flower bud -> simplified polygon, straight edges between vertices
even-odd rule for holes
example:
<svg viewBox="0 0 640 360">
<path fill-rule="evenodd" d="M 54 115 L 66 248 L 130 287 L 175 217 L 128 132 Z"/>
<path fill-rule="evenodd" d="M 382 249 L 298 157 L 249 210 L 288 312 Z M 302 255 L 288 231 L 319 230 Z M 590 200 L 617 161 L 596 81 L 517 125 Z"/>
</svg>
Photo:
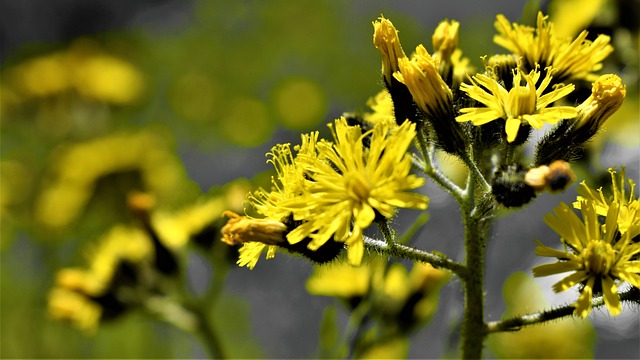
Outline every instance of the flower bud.
<svg viewBox="0 0 640 360">
<path fill-rule="evenodd" d="M 497 171 L 491 183 L 492 189 L 492 193 L 497 202 L 507 207 L 520 207 L 530 202 L 536 195 L 534 188 L 525 182 L 525 177 L 526 171 L 520 165 L 514 164 L 502 168 Z"/>
<path fill-rule="evenodd" d="M 525 175 L 525 183 L 533 188 L 538 192 L 548 190 L 552 192 L 565 190 L 575 179 L 575 176 L 570 166 L 566 161 L 561 160 L 557 160 L 548 165 L 550 166 L 544 165 L 530 169 Z"/>
<path fill-rule="evenodd" d="M 614 74 L 608 74 L 599 77 L 592 85 L 592 94 L 576 108 L 578 113 L 575 120 L 564 120 L 540 141 L 536 150 L 535 165 L 549 164 L 555 160 L 571 161 L 579 157 L 584 149 L 584 144 L 588 141 L 598 132 L 609 117 L 619 109 L 626 95 L 626 88 L 620 77 Z"/>
<path fill-rule="evenodd" d="M 443 20 L 436 28 L 432 37 L 433 48 L 434 52 L 433 57 L 439 61 L 438 70 L 443 79 L 447 80 L 451 79 L 452 60 L 451 59 L 453 52 L 457 49 L 458 39 L 459 22 L 452 20 L 451 21 Z"/>
<path fill-rule="evenodd" d="M 229 218 L 227 224 L 221 228 L 222 235 L 221 241 L 233 246 L 249 242 L 257 242 L 269 245 L 276 245 L 285 242 L 284 234 L 287 230 L 287 226 L 281 222 L 268 219 L 254 219 L 239 215 L 230 211 L 225 211 L 222 215 Z"/>
<path fill-rule="evenodd" d="M 378 21 L 373 22 L 374 29 L 373 42 L 376 47 L 380 52 L 382 59 L 382 73 L 388 87 L 390 85 L 393 77 L 393 73 L 399 70 L 398 59 L 407 57 L 402 49 L 398 35 L 398 32 L 392 23 L 387 19 L 381 16 Z"/>
<path fill-rule="evenodd" d="M 578 112 L 576 132 L 585 131 L 595 134 L 609 117 L 619 109 L 626 95 L 626 88 L 619 76 L 614 74 L 607 74 L 599 77 L 592 85 L 592 95 L 577 107 Z"/>
</svg>

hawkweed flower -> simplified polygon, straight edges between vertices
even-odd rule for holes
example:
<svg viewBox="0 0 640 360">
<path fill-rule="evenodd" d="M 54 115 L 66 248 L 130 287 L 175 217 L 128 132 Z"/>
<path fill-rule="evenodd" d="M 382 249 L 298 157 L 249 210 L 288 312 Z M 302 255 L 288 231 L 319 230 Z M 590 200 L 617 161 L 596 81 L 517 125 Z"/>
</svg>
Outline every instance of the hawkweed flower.
<svg viewBox="0 0 640 360">
<path fill-rule="evenodd" d="M 380 52 L 382 59 L 382 73 L 388 87 L 392 84 L 393 74 L 399 70 L 398 60 L 402 58 L 407 58 L 401 46 L 397 31 L 391 21 L 381 16 L 378 20 L 373 22 L 374 29 L 373 42 L 375 46 Z"/>
<path fill-rule="evenodd" d="M 554 82 L 559 83 L 569 80 L 582 79 L 593 82 L 597 77 L 594 73 L 602 68 L 602 62 L 614 49 L 609 43 L 611 37 L 604 35 L 599 35 L 593 42 L 586 40 L 588 33 L 585 29 L 574 39 L 561 37 L 556 34 L 553 23 L 547 21 L 547 17 L 539 12 L 537 18 L 537 24 L 536 28 L 509 22 L 504 15 L 498 15 L 495 24 L 498 34 L 494 36 L 494 42 L 517 55 L 523 58 L 527 69 L 532 70 L 539 65 L 544 68 L 551 67 L 556 70 Z"/>
<path fill-rule="evenodd" d="M 577 190 L 579 195 L 576 202 L 572 203 L 575 208 L 580 208 L 582 202 L 586 201 L 590 201 L 594 203 L 597 214 L 601 216 L 607 216 L 610 207 L 613 203 L 617 203 L 619 208 L 617 215 L 618 230 L 622 233 L 626 232 L 634 225 L 640 224 L 640 201 L 636 198 L 635 191 L 635 184 L 633 180 L 625 177 L 625 169 L 623 166 L 619 175 L 614 168 L 607 169 L 611 176 L 612 187 L 611 188 L 612 196 L 606 198 L 601 187 L 596 191 L 587 186 L 586 182 L 583 180 Z M 629 192 L 627 196 L 625 183 L 629 183 Z"/>
<path fill-rule="evenodd" d="M 576 107 L 577 113 L 576 119 L 571 121 L 562 121 L 541 139 L 536 148 L 535 161 L 537 165 L 546 164 L 559 159 L 569 161 L 579 157 L 585 145 L 602 127 L 609 117 L 619 109 L 626 95 L 626 88 L 618 75 L 608 74 L 599 77 L 592 85 L 592 93 L 585 101 Z"/>
<path fill-rule="evenodd" d="M 599 77 L 592 85 L 592 93 L 584 102 L 577 106 L 578 113 L 577 118 L 576 132 L 586 131 L 590 133 L 595 134 L 602 126 L 607 119 L 620 108 L 626 95 L 626 88 L 619 76 L 614 74 L 607 74 Z"/>
<path fill-rule="evenodd" d="M 534 276 L 539 277 L 574 271 L 573 273 L 553 285 L 553 291 L 558 292 L 564 291 L 580 283 L 580 295 L 575 305 L 574 315 L 585 318 L 592 310 L 592 298 L 594 294 L 602 293 L 605 304 L 612 316 L 618 315 L 622 309 L 618 293 L 618 286 L 621 281 L 625 281 L 635 287 L 640 287 L 640 261 L 631 259 L 640 252 L 640 246 L 630 240 L 640 233 L 640 227 L 637 222 L 630 229 L 620 236 L 617 220 L 620 208 L 618 200 L 609 204 L 604 227 L 598 221 L 596 205 L 593 201 L 581 201 L 580 206 L 583 219 L 581 221 L 568 205 L 562 202 L 554 211 L 556 216 L 549 214 L 543 219 L 553 230 L 561 236 L 565 249 L 562 251 L 547 247 L 541 244 L 536 248 L 536 256 L 556 257 L 559 261 L 555 263 L 536 266 L 533 270 Z M 637 213 L 637 209 L 632 210 Z"/>
<path fill-rule="evenodd" d="M 396 125 L 396 120 L 394 114 L 393 102 L 389 93 L 386 89 L 381 91 L 373 97 L 368 99 L 367 105 L 373 112 L 364 113 L 363 116 L 364 120 L 369 123 L 374 125 L 382 121 L 392 127 Z"/>
<path fill-rule="evenodd" d="M 287 226 L 279 221 L 268 219 L 253 219 L 245 216 L 241 216 L 231 211 L 226 211 L 222 214 L 230 219 L 221 229 L 223 236 L 221 241 L 233 246 L 250 242 L 257 242 L 269 245 L 275 245 L 284 241 L 284 234 L 287 230 Z"/>
<path fill-rule="evenodd" d="M 416 134 L 414 124 L 407 122 L 391 129 L 387 124 L 379 123 L 370 131 L 363 133 L 359 126 L 348 126 L 345 118 L 340 118 L 330 125 L 335 142 L 323 141 L 316 143 L 317 155 L 299 159 L 300 165 L 305 167 L 309 178 L 301 195 L 282 202 L 280 206 L 291 211 L 295 221 L 303 221 L 300 225 L 287 234 L 288 243 L 295 244 L 307 238 L 311 239 L 308 245 L 309 249 L 316 250 L 332 238 L 336 241 L 346 243 L 348 247 L 348 257 L 351 264 L 360 265 L 364 250 L 362 231 L 372 223 L 377 213 L 386 218 L 392 218 L 397 207 L 425 209 L 428 203 L 428 198 L 420 194 L 407 192 L 424 184 L 425 180 L 409 173 L 411 169 L 411 157 L 406 153 Z M 369 137 L 369 147 L 364 147 L 363 140 Z"/>
<path fill-rule="evenodd" d="M 422 45 L 418 45 L 415 53 L 410 60 L 405 57 L 398 60 L 398 64 L 400 71 L 394 73 L 394 77 L 400 82 L 406 85 L 410 92 L 415 103 L 428 118 L 433 121 L 450 118 L 452 106 L 453 96 L 451 90 L 443 80 L 438 71 L 438 60 L 433 58 Z"/>
<path fill-rule="evenodd" d="M 475 75 L 471 80 L 471 84 L 461 84 L 460 88 L 472 98 L 487 106 L 478 108 L 474 107 L 460 109 L 461 115 L 456 117 L 456 121 L 461 122 L 471 121 L 474 125 L 479 126 L 498 119 L 505 119 L 505 129 L 508 142 L 513 142 L 516 138 L 519 129 L 522 124 L 528 124 L 536 129 L 541 129 L 545 123 L 553 124 L 563 119 L 574 118 L 577 114 L 576 108 L 569 106 L 547 107 L 552 103 L 562 98 L 574 90 L 574 84 L 556 86 L 555 89 L 543 95 L 550 83 L 552 70 L 547 68 L 546 75 L 538 85 L 541 75 L 537 68 L 527 74 L 516 68 L 513 73 L 513 87 L 507 91 L 496 79 L 484 74 Z"/>
<path fill-rule="evenodd" d="M 438 63 L 438 71 L 443 79 L 450 79 L 451 73 L 452 60 L 451 58 L 453 53 L 457 48 L 458 42 L 459 22 L 452 20 L 442 20 L 436 28 L 432 36 L 433 52 L 433 58 L 437 59 Z"/>
</svg>

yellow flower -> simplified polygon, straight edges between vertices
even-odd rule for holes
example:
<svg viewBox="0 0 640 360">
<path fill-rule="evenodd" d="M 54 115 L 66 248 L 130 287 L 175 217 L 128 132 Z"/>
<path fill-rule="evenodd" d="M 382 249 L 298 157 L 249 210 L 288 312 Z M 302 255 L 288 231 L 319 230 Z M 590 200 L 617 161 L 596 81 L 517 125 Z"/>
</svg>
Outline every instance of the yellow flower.
<svg viewBox="0 0 640 360">
<path fill-rule="evenodd" d="M 617 215 L 618 230 L 622 233 L 627 232 L 631 226 L 640 224 L 640 201 L 635 198 L 635 184 L 633 180 L 625 177 L 625 168 L 622 167 L 620 177 L 615 176 L 617 173 L 613 167 L 608 170 L 611 176 L 612 184 L 612 191 L 613 199 L 610 197 L 605 197 L 601 187 L 596 191 L 588 187 L 585 181 L 582 181 L 577 191 L 579 195 L 576 202 L 573 203 L 574 208 L 579 209 L 583 201 L 592 201 L 595 205 L 596 213 L 601 216 L 607 216 L 610 207 L 613 202 L 617 203 L 619 207 Z M 626 190 L 625 182 L 628 183 L 630 189 L 627 197 Z"/>
<path fill-rule="evenodd" d="M 450 21 L 444 20 L 439 23 L 432 36 L 432 40 L 434 53 L 434 57 L 436 56 L 442 60 L 449 59 L 456 48 L 458 43 L 459 22 L 452 20 Z"/>
<path fill-rule="evenodd" d="M 368 99 L 367 106 L 374 111 L 371 113 L 364 113 L 363 116 L 364 120 L 374 125 L 382 121 L 392 127 L 397 123 L 394 114 L 394 105 L 391 96 L 386 89 L 381 91 L 374 97 Z"/>
<path fill-rule="evenodd" d="M 598 221 L 596 205 L 593 201 L 582 201 L 580 205 L 583 218 L 582 222 L 567 204 L 562 203 L 555 210 L 555 216 L 548 214 L 544 220 L 553 230 L 561 236 L 563 243 L 568 249 L 561 251 L 540 244 L 536 249 L 536 256 L 557 257 L 559 262 L 536 266 L 533 270 L 534 276 L 539 277 L 573 271 L 575 272 L 554 284 L 553 289 L 557 293 L 582 283 L 581 294 L 575 305 L 574 315 L 586 317 L 591 310 L 594 291 L 603 294 L 605 304 L 612 316 L 618 315 L 622 309 L 618 293 L 618 282 L 625 281 L 635 287 L 640 287 L 640 260 L 630 260 L 640 252 L 640 245 L 630 240 L 640 233 L 640 227 L 637 223 L 617 240 L 618 228 L 617 220 L 620 207 L 616 200 L 609 205 L 604 228 Z"/>
<path fill-rule="evenodd" d="M 459 22 L 452 20 L 450 21 L 444 20 L 439 23 L 432 36 L 433 52 L 433 58 L 438 60 L 438 71 L 443 79 L 449 79 L 452 63 L 452 55 L 457 49 L 458 40 Z"/>
<path fill-rule="evenodd" d="M 554 124 L 563 119 L 574 118 L 577 114 L 577 110 L 570 106 L 560 106 L 547 108 L 547 106 L 567 95 L 574 89 L 574 85 L 560 85 L 550 92 L 544 93 L 551 81 L 552 69 L 547 69 L 546 75 L 540 84 L 535 88 L 540 78 L 540 73 L 537 69 L 525 74 L 516 68 L 513 74 L 513 87 L 508 91 L 496 80 L 484 74 L 480 74 L 473 76 L 471 85 L 462 83 L 460 89 L 468 94 L 472 98 L 487 106 L 482 108 L 464 108 L 460 110 L 461 114 L 455 120 L 459 122 L 472 121 L 473 125 L 479 126 L 497 119 L 502 119 L 506 120 L 505 129 L 508 142 L 514 142 L 521 124 L 526 123 L 539 130 L 546 123 Z"/>
<path fill-rule="evenodd" d="M 380 52 L 382 59 L 382 72 L 387 86 L 391 85 L 392 78 L 393 74 L 399 70 L 398 64 L 398 60 L 407 57 L 402 49 L 398 35 L 398 32 L 392 23 L 387 19 L 381 16 L 378 21 L 373 22 L 374 29 L 373 42 L 375 46 Z"/>
<path fill-rule="evenodd" d="M 222 215 L 229 218 L 227 224 L 222 227 L 221 231 L 223 235 L 221 240 L 229 245 L 236 245 L 251 242 L 257 242 L 269 245 L 275 245 L 285 241 L 284 234 L 287 230 L 287 226 L 281 222 L 275 220 L 265 219 L 254 219 L 239 215 L 230 211 L 225 211 Z"/>
<path fill-rule="evenodd" d="M 299 157 L 299 165 L 304 166 L 309 178 L 306 182 L 303 194 L 282 202 L 280 206 L 291 211 L 295 220 L 304 222 L 286 235 L 288 240 L 293 245 L 308 237 L 311 239 L 308 248 L 315 251 L 333 237 L 335 241 L 344 242 L 348 245 L 349 259 L 352 264 L 359 265 L 364 251 L 362 231 L 370 225 L 376 216 L 376 212 L 387 218 L 391 218 L 395 213 L 395 207 L 426 209 L 429 199 L 420 194 L 405 192 L 425 184 L 425 179 L 409 174 L 411 167 L 411 157 L 406 153 L 415 136 L 415 125 L 408 122 L 391 129 L 384 123 L 377 124 L 374 129 L 363 134 L 360 126 L 348 126 L 345 118 L 339 118 L 331 128 L 335 143 L 324 141 L 316 144 L 317 156 Z M 369 141 L 369 148 L 365 147 L 363 141 L 367 137 Z"/>
<path fill-rule="evenodd" d="M 607 74 L 599 77 L 592 85 L 592 93 L 586 100 L 577 107 L 578 114 L 577 119 L 578 122 L 577 127 L 579 129 L 584 126 L 586 126 L 596 132 L 608 118 L 619 109 L 623 102 L 626 95 L 626 87 L 619 76 L 614 74 Z"/>
<path fill-rule="evenodd" d="M 240 266 L 247 266 L 250 270 L 254 268 L 260 256 L 265 248 L 267 249 L 266 259 L 270 259 L 275 256 L 276 246 L 271 245 L 267 245 L 263 243 L 257 242 L 247 242 L 240 248 L 239 252 L 240 254 L 237 263 Z"/>
<path fill-rule="evenodd" d="M 400 71 L 394 73 L 394 77 L 408 88 L 416 104 L 430 120 L 449 120 L 452 107 L 453 96 L 451 90 L 444 81 L 438 71 L 438 60 L 433 58 L 426 50 L 423 45 L 419 45 L 416 50 L 410 61 L 407 57 L 398 60 L 398 63 Z"/>
<path fill-rule="evenodd" d="M 594 42 L 586 40 L 588 33 L 585 29 L 574 40 L 558 36 L 552 23 L 547 22 L 547 18 L 540 11 L 537 16 L 537 28 L 510 23 L 504 15 L 498 15 L 494 26 L 499 34 L 494 36 L 494 42 L 508 50 L 524 58 L 525 64 L 529 70 L 533 69 L 538 65 L 545 67 L 553 67 L 556 71 L 554 82 L 559 83 L 567 80 L 582 79 L 593 81 L 598 77 L 594 73 L 602 68 L 602 61 L 613 51 L 613 47 L 609 44 L 610 38 L 605 35 L 599 35 Z"/>
</svg>

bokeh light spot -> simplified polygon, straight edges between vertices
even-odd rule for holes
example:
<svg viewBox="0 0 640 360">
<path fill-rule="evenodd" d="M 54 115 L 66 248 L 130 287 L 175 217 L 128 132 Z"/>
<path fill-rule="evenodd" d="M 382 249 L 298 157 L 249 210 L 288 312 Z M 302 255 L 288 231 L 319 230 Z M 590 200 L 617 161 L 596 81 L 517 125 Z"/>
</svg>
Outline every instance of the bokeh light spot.
<svg viewBox="0 0 640 360">
<path fill-rule="evenodd" d="M 293 130 L 305 130 L 311 128 L 319 122 L 325 117 L 327 109 L 327 103 L 326 98 L 321 88 L 314 82 L 308 79 L 302 78 L 287 79 L 275 89 L 274 96 L 274 104 L 278 118 L 284 126 Z"/>
</svg>

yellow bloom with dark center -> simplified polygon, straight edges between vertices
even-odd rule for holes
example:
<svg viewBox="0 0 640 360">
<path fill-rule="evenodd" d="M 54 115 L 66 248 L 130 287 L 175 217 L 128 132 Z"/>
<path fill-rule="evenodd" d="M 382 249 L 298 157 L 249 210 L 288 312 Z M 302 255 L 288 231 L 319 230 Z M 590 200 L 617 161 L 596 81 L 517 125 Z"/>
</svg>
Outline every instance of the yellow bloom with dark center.
<svg viewBox="0 0 640 360">
<path fill-rule="evenodd" d="M 555 292 L 564 291 L 578 284 L 582 284 L 581 294 L 575 305 L 574 315 L 586 317 L 592 309 L 592 299 L 594 292 L 602 292 L 605 304 L 612 316 L 618 315 L 622 309 L 618 293 L 618 286 L 621 281 L 625 281 L 635 287 L 640 287 L 640 260 L 632 260 L 640 251 L 640 245 L 630 240 L 640 233 L 640 226 L 637 222 L 619 238 L 617 219 L 620 209 L 619 202 L 613 201 L 608 208 L 604 228 L 598 221 L 596 205 L 593 201 L 582 201 L 580 205 L 583 218 L 582 222 L 567 204 L 562 203 L 555 210 L 555 215 L 548 214 L 544 220 L 554 231 L 560 235 L 566 248 L 562 251 L 547 247 L 541 244 L 536 248 L 536 256 L 557 257 L 559 262 L 537 266 L 533 269 L 534 277 L 545 276 L 575 271 L 552 286 Z"/>
<path fill-rule="evenodd" d="M 419 45 L 410 61 L 407 57 L 398 60 L 398 63 L 400 71 L 394 73 L 394 77 L 408 88 L 416 104 L 428 118 L 433 120 L 444 119 L 448 119 L 451 112 L 453 97 L 451 90 L 441 77 L 438 70 L 439 64 L 439 60 L 432 57 L 426 50 L 423 45 Z"/>
<path fill-rule="evenodd" d="M 348 245 L 348 255 L 350 263 L 356 265 L 360 264 L 364 249 L 362 231 L 372 223 L 377 213 L 387 218 L 392 218 L 397 207 L 425 209 L 428 203 L 428 198 L 420 194 L 407 192 L 424 184 L 424 179 L 410 173 L 411 167 L 411 157 L 406 153 L 416 134 L 415 125 L 408 122 L 390 129 L 389 125 L 380 122 L 370 131 L 363 133 L 359 126 L 348 126 L 345 118 L 340 118 L 330 125 L 335 142 L 323 141 L 316 144 L 317 156 L 298 157 L 299 166 L 303 166 L 309 177 L 301 195 L 282 202 L 280 206 L 291 211 L 295 220 L 304 222 L 286 236 L 291 245 L 310 237 L 308 248 L 312 250 L 317 249 L 333 237 L 335 241 L 344 242 Z M 369 137 L 369 148 L 365 147 L 362 141 Z"/>
<path fill-rule="evenodd" d="M 567 80 L 582 79 L 593 81 L 598 77 L 594 73 L 602 68 L 602 62 L 614 49 L 609 43 L 611 37 L 604 35 L 599 35 L 593 42 L 586 40 L 588 33 L 585 29 L 574 39 L 561 37 L 556 34 L 553 23 L 548 22 L 546 17 L 539 11 L 536 28 L 509 22 L 504 15 L 498 15 L 495 24 L 498 34 L 494 36 L 494 42 L 499 45 L 523 58 L 528 69 L 533 69 L 538 65 L 545 67 L 552 67 L 557 70 L 555 81 L 559 83 Z"/>
<path fill-rule="evenodd" d="M 501 119 L 506 120 L 505 127 L 508 142 L 515 141 L 520 125 L 524 123 L 531 125 L 534 129 L 541 129 L 545 123 L 554 124 L 563 119 L 576 118 L 577 112 L 576 107 L 566 106 L 547 107 L 551 104 L 567 95 L 574 90 L 574 84 L 557 86 L 554 90 L 544 93 L 552 79 L 552 69 L 547 69 L 544 79 L 537 85 L 541 75 L 537 69 L 526 74 L 517 69 L 513 72 L 513 87 L 508 91 L 497 81 L 488 75 L 482 74 L 475 75 L 471 80 L 471 84 L 461 84 L 460 89 L 470 97 L 485 105 L 487 107 L 475 108 L 464 108 L 460 110 L 461 114 L 456 117 L 456 121 L 461 122 L 471 121 L 474 125 L 479 126 L 494 120 Z"/>
<path fill-rule="evenodd" d="M 373 22 L 374 29 L 373 42 L 375 46 L 380 52 L 382 59 L 382 73 L 388 86 L 391 84 L 393 73 L 399 71 L 398 60 L 402 58 L 407 58 L 401 46 L 397 31 L 393 24 L 387 19 L 381 16 L 377 21 Z"/>
<path fill-rule="evenodd" d="M 617 203 L 619 207 L 617 215 L 618 230 L 622 233 L 627 232 L 631 226 L 640 224 L 640 201 L 636 198 L 635 191 L 635 184 L 633 180 L 625 177 L 625 169 L 623 166 L 618 177 L 614 167 L 608 170 L 611 175 L 612 185 L 612 197 L 605 197 L 601 187 L 597 191 L 588 187 L 585 181 L 581 182 L 580 186 L 577 190 L 579 195 L 576 202 L 573 203 L 574 208 L 580 208 L 582 202 L 586 201 L 590 201 L 594 203 L 596 209 L 596 213 L 601 216 L 607 216 L 610 207 L 613 202 Z M 626 194 L 626 186 L 625 182 L 629 184 L 629 195 Z"/>
</svg>

